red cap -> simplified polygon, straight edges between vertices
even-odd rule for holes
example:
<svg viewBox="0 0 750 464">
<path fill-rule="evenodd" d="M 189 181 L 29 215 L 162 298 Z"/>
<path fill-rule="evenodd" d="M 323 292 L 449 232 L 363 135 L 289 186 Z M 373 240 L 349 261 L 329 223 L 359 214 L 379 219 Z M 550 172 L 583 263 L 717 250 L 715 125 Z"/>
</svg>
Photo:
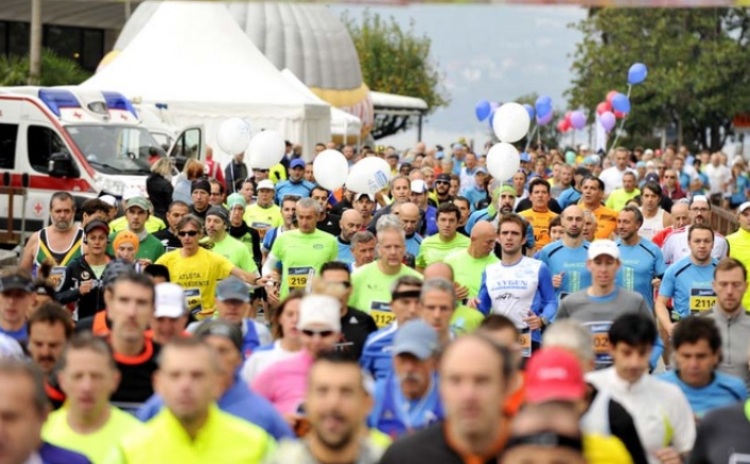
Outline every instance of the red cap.
<svg viewBox="0 0 750 464">
<path fill-rule="evenodd" d="M 560 348 L 545 348 L 534 353 L 526 367 L 525 375 L 526 399 L 527 403 L 542 403 L 550 401 L 572 401 L 584 399 L 586 387 L 582 370 L 578 359 L 567 350 Z"/>
</svg>

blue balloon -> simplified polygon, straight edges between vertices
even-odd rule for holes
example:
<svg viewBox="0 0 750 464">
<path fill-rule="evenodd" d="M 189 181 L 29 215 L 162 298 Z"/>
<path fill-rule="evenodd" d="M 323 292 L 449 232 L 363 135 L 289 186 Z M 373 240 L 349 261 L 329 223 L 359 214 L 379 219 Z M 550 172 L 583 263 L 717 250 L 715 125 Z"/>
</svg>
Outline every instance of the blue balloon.
<svg viewBox="0 0 750 464">
<path fill-rule="evenodd" d="M 528 112 L 530 120 L 533 121 L 535 116 L 535 112 L 534 107 L 533 107 L 529 104 L 525 104 L 523 105 L 527 112 Z"/>
<path fill-rule="evenodd" d="M 622 113 L 629 113 L 631 108 L 630 102 L 627 96 L 619 92 L 612 100 L 612 105 L 613 109 Z"/>
<path fill-rule="evenodd" d="M 495 109 L 491 109 L 488 119 L 490 129 L 493 129 L 493 123 L 494 117 L 496 113 L 497 108 L 493 108 Z"/>
<path fill-rule="evenodd" d="M 547 96 L 541 96 L 537 98 L 535 104 L 536 114 L 541 118 L 543 118 L 549 114 L 552 110 L 552 101 L 551 97 Z"/>
<path fill-rule="evenodd" d="M 646 79 L 648 72 L 646 65 L 642 63 L 634 63 L 630 68 L 628 72 L 628 83 L 632 85 L 636 85 L 642 83 Z"/>
<path fill-rule="evenodd" d="M 491 111 L 491 107 L 489 101 L 485 100 L 480 100 L 475 107 L 475 114 L 477 118 L 480 122 L 485 120 L 489 116 Z"/>
</svg>

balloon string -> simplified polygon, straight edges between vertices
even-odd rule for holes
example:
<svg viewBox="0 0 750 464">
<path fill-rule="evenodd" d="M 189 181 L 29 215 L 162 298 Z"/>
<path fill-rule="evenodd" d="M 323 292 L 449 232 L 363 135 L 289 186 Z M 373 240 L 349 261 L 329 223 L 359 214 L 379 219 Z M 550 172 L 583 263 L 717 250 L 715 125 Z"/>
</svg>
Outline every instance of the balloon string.
<svg viewBox="0 0 750 464">
<path fill-rule="evenodd" d="M 529 136 L 527 140 L 527 143 L 524 151 L 528 151 L 530 144 L 531 144 L 535 134 L 538 130 L 539 128 L 539 124 L 537 123 Z"/>
<path fill-rule="evenodd" d="M 616 135 L 614 140 L 612 144 L 604 155 L 607 156 L 609 152 L 612 148 L 616 147 L 617 143 L 619 140 L 620 134 L 623 129 L 624 125 L 629 113 L 625 113 L 618 128 L 617 128 L 615 133 Z M 632 85 L 628 83 L 627 97 L 629 102 L 632 89 Z"/>
</svg>

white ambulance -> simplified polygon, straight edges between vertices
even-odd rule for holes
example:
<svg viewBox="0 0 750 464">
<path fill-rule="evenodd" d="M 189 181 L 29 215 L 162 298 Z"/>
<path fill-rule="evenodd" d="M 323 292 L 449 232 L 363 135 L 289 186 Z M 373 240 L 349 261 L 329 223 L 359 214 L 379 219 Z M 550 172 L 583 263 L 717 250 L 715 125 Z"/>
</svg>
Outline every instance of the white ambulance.
<svg viewBox="0 0 750 464">
<path fill-rule="evenodd" d="M 25 231 L 33 232 L 47 225 L 50 196 L 57 191 L 69 191 L 75 198 L 78 205 L 87 199 L 107 194 L 120 197 L 126 189 L 136 188 L 145 192 L 145 181 L 150 171 L 150 161 L 166 153 L 149 132 L 131 102 L 121 94 L 114 92 L 85 90 L 74 87 L 0 87 L 0 187 L 28 187 L 28 195 L 25 202 L 18 195 L 14 199 L 13 231 L 21 231 L 21 212 L 25 205 Z M 179 169 L 188 157 L 203 158 L 203 136 L 201 127 L 192 127 L 184 130 L 176 136 L 169 150 Z M 8 230 L 9 195 L 0 195 L 0 231 Z"/>
</svg>

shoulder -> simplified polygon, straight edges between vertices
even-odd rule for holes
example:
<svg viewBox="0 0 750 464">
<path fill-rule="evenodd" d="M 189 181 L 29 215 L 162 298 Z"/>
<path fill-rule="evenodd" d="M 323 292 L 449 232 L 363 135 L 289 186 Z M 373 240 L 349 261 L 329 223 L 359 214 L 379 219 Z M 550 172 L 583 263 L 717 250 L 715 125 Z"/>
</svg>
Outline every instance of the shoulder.
<svg viewBox="0 0 750 464">
<path fill-rule="evenodd" d="M 44 441 L 39 449 L 39 455 L 45 464 L 90 464 L 91 462 L 86 456 L 68 449 L 56 446 Z"/>
<path fill-rule="evenodd" d="M 408 456 L 415 457 L 424 450 L 428 449 L 434 453 L 438 451 L 441 444 L 445 441 L 443 433 L 443 423 L 438 423 L 410 435 L 408 435 L 394 442 L 386 451 L 383 457 L 383 462 L 387 462 L 388 458 L 395 460 L 401 458 L 405 459 Z"/>
<path fill-rule="evenodd" d="M 717 370 L 715 374 L 716 383 L 719 385 L 732 390 L 736 392 L 741 392 L 743 397 L 747 395 L 747 392 L 745 384 L 741 379 L 732 375 L 721 372 Z"/>
<path fill-rule="evenodd" d="M 391 324 L 374 332 L 367 337 L 365 344 L 365 349 L 375 344 L 381 343 L 387 340 L 394 335 L 397 330 L 397 326 L 395 324 Z"/>
</svg>

